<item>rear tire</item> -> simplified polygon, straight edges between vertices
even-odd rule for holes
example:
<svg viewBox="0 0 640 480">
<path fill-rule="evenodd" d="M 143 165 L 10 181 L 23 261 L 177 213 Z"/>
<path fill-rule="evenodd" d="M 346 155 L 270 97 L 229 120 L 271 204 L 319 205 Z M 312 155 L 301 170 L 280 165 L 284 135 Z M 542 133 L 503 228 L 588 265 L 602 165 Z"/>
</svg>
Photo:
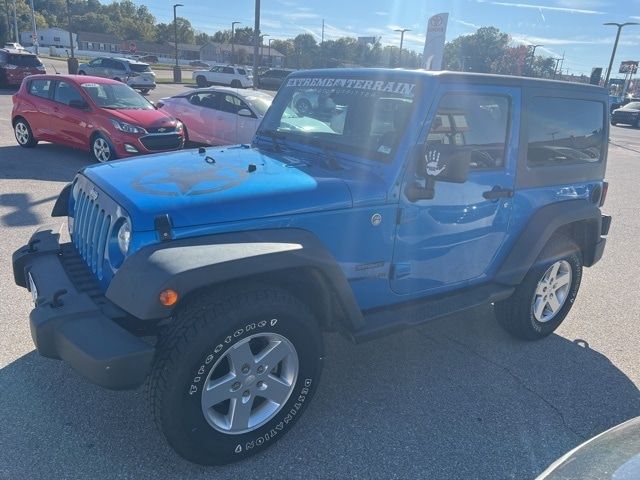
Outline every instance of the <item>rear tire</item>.
<svg viewBox="0 0 640 480">
<path fill-rule="evenodd" d="M 81 69 L 78 73 L 78 75 L 86 75 L 86 72 L 82 70 Z"/>
<path fill-rule="evenodd" d="M 179 308 L 173 322 L 160 334 L 156 349 L 156 357 L 147 384 L 147 394 L 156 423 L 171 446 L 187 460 L 204 465 L 222 465 L 238 461 L 261 452 L 281 438 L 302 414 L 317 388 L 322 367 L 322 337 L 316 321 L 306 306 L 286 291 L 275 287 L 252 285 L 241 288 L 228 289 L 223 292 L 206 291 L 191 299 Z"/>
<path fill-rule="evenodd" d="M 196 77 L 196 83 L 198 87 L 203 88 L 208 86 L 208 83 L 205 77 L 201 75 L 200 75 Z"/>
<path fill-rule="evenodd" d="M 510 298 L 495 304 L 495 315 L 500 325 L 511 335 L 524 340 L 534 340 L 546 337 L 558 328 L 572 308 L 580 286 L 582 274 L 582 257 L 579 247 L 565 236 L 558 236 L 550 241 Z"/>
<path fill-rule="evenodd" d="M 150 90 L 148 89 L 141 89 L 140 92 L 143 96 L 144 95 L 148 94 Z"/>
<path fill-rule="evenodd" d="M 233 88 L 242 88 L 242 85 L 240 81 L 236 79 L 233 79 L 230 85 Z"/>
<path fill-rule="evenodd" d="M 38 142 L 33 135 L 31 128 L 27 121 L 22 118 L 18 118 L 14 123 L 14 134 L 17 141 L 20 146 L 26 148 L 32 148 L 36 146 Z"/>
</svg>

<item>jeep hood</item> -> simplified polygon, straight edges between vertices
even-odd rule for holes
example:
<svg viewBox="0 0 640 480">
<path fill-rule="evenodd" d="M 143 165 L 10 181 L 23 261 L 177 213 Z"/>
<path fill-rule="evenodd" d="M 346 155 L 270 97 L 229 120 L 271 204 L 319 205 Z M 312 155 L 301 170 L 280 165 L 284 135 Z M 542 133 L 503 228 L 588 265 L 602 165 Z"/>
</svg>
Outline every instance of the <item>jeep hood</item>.
<svg viewBox="0 0 640 480">
<path fill-rule="evenodd" d="M 280 156 L 241 146 L 223 148 L 208 148 L 205 153 L 193 150 L 145 156 L 88 167 L 82 173 L 126 210 L 131 218 L 134 231 L 153 230 L 155 216 L 169 214 L 174 228 L 230 222 L 327 210 L 348 208 L 354 205 L 348 183 L 329 172 L 304 163 L 297 163 Z"/>
</svg>

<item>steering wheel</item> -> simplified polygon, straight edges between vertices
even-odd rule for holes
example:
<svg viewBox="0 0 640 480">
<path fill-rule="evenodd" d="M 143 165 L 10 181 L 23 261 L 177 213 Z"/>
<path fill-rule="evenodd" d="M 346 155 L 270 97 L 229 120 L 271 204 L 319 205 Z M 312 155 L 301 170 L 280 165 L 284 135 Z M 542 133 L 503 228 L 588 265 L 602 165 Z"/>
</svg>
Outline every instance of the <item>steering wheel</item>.
<svg viewBox="0 0 640 480">
<path fill-rule="evenodd" d="M 471 161 L 476 163 L 481 168 L 496 168 L 496 161 L 487 151 L 483 150 L 472 150 L 471 155 Z"/>
</svg>

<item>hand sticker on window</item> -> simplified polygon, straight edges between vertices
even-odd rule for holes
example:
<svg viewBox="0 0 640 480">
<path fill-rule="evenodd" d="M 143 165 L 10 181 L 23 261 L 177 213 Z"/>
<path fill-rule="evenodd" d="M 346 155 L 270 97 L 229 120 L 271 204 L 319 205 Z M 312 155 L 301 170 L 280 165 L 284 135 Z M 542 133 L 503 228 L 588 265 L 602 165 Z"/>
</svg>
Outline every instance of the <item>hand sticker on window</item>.
<svg viewBox="0 0 640 480">
<path fill-rule="evenodd" d="M 427 175 L 432 176 L 437 176 L 445 170 L 446 166 L 441 167 L 439 162 L 440 158 L 440 152 L 437 150 L 429 150 L 425 156 L 426 164 L 426 171 Z"/>
</svg>

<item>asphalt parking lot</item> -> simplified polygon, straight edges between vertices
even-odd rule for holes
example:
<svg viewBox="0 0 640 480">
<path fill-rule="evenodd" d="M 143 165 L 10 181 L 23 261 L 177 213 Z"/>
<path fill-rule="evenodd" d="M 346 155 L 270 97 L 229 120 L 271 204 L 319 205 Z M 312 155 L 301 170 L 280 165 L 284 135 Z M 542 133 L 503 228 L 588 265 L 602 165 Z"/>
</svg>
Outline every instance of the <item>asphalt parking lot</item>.
<svg viewBox="0 0 640 480">
<path fill-rule="evenodd" d="M 49 216 L 54 200 L 66 182 L 90 162 L 89 154 L 43 143 L 31 151 L 17 146 L 10 126 L 11 92 L 0 91 L 0 309 L 0 479 L 102 478 L 277 479 L 301 478 L 532 479 L 557 457 L 588 438 L 620 422 L 640 414 L 640 369 L 639 336 L 640 220 L 637 214 L 640 203 L 640 130 L 612 126 L 608 173 L 610 188 L 605 211 L 615 217 L 603 261 L 586 271 L 576 305 L 560 329 L 544 341 L 528 343 L 513 340 L 497 327 L 491 308 L 478 309 L 471 315 L 455 317 L 358 346 L 351 345 L 339 335 L 327 335 L 325 368 L 318 395 L 296 427 L 270 450 L 243 463 L 222 468 L 205 468 L 185 462 L 164 444 L 151 421 L 142 391 L 111 392 L 87 383 L 61 362 L 41 358 L 34 352 L 28 325 L 31 300 L 28 292 L 13 285 L 10 256 L 39 226 L 58 222 Z M 149 98 L 156 99 L 188 87 L 161 85 Z"/>
</svg>

